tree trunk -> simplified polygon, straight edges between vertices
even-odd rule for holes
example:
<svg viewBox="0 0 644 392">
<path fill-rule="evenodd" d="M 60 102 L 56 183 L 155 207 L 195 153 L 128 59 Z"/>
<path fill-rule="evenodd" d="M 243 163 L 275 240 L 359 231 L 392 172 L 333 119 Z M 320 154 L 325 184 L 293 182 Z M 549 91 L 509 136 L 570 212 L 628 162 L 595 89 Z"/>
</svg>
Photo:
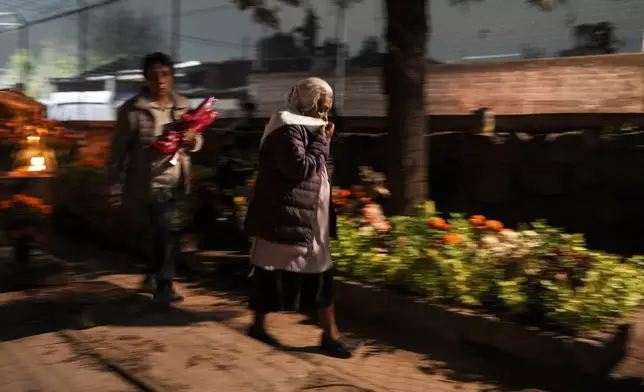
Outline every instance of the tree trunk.
<svg viewBox="0 0 644 392">
<path fill-rule="evenodd" d="M 387 96 L 389 129 L 388 138 L 387 176 L 392 194 L 388 212 L 395 214 L 410 214 L 418 203 L 427 199 L 429 193 L 428 162 L 428 153 L 429 139 L 425 137 L 426 131 L 425 97 L 426 53 L 428 30 L 427 0 L 386 0 L 387 14 L 388 18 L 386 34 L 387 50 L 383 67 L 383 79 L 384 91 Z"/>
</svg>

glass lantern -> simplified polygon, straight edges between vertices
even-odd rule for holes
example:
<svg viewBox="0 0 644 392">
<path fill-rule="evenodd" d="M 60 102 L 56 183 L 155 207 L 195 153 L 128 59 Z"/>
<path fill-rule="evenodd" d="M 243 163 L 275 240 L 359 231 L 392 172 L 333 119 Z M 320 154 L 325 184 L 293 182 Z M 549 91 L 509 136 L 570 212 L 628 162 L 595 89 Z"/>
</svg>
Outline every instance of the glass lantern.
<svg viewBox="0 0 644 392">
<path fill-rule="evenodd" d="M 18 175 L 48 175 L 54 173 L 57 167 L 56 156 L 54 150 L 47 147 L 45 141 L 46 134 L 37 130 L 33 132 L 29 132 L 27 136 L 18 143 L 19 149 L 15 152 L 14 159 L 14 173 Z"/>
</svg>

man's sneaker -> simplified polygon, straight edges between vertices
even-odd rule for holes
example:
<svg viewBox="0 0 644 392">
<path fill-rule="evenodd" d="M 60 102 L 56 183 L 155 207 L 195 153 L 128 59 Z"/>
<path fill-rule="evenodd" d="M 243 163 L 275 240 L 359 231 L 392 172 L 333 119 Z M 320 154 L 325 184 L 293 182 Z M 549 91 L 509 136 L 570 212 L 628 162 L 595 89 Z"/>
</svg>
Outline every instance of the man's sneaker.
<svg viewBox="0 0 644 392">
<path fill-rule="evenodd" d="M 357 344 L 351 344 L 348 342 L 346 342 L 342 339 L 333 339 L 329 336 L 327 334 L 323 333 L 321 337 L 320 349 L 329 356 L 342 359 L 346 359 L 351 358 L 353 352 L 356 348 Z"/>
<path fill-rule="evenodd" d="M 156 277 L 153 275 L 146 275 L 141 285 L 140 290 L 141 292 L 146 293 L 155 293 L 156 291 L 157 286 Z"/>
</svg>

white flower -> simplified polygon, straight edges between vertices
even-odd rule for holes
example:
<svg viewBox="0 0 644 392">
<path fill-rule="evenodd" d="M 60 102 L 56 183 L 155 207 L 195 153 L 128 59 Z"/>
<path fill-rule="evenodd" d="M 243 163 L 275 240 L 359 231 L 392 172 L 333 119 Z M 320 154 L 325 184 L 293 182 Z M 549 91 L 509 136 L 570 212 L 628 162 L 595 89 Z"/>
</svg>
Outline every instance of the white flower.
<svg viewBox="0 0 644 392">
<path fill-rule="evenodd" d="M 477 250 L 478 248 L 477 244 L 474 242 L 470 241 L 466 241 L 466 249 L 471 252 L 473 252 Z"/>
<path fill-rule="evenodd" d="M 375 229 L 374 227 L 370 225 L 368 225 L 360 227 L 359 232 L 360 235 L 363 236 L 373 236 L 375 233 Z"/>
<path fill-rule="evenodd" d="M 490 235 L 488 235 L 482 238 L 482 243 L 487 246 L 492 247 L 499 245 L 500 243 L 499 239 L 497 237 Z"/>
<path fill-rule="evenodd" d="M 503 239 L 511 242 L 515 242 L 521 239 L 521 234 L 517 232 L 511 231 L 502 231 L 500 234 Z"/>
<path fill-rule="evenodd" d="M 539 237 L 539 235 L 537 232 L 530 230 L 520 232 L 526 237 L 531 238 L 533 239 Z"/>
</svg>

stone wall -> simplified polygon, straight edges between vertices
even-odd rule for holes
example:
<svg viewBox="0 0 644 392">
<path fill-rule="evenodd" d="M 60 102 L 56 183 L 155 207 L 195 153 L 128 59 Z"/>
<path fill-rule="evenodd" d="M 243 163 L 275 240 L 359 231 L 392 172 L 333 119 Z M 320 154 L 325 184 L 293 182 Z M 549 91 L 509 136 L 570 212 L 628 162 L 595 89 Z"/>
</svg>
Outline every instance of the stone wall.
<svg viewBox="0 0 644 392">
<path fill-rule="evenodd" d="M 495 113 L 510 115 L 544 113 L 640 113 L 644 111 L 644 53 L 611 55 L 465 64 L 428 65 L 427 78 L 427 113 L 438 115 L 465 114 L 478 107 L 490 107 Z M 385 117 L 386 104 L 381 86 L 379 69 L 370 69 L 350 72 L 346 78 L 344 116 Z M 258 101 L 261 114 L 265 115 L 282 107 L 286 94 L 298 80 L 311 75 L 294 73 L 257 73 L 250 76 L 249 81 Z"/>
</svg>

